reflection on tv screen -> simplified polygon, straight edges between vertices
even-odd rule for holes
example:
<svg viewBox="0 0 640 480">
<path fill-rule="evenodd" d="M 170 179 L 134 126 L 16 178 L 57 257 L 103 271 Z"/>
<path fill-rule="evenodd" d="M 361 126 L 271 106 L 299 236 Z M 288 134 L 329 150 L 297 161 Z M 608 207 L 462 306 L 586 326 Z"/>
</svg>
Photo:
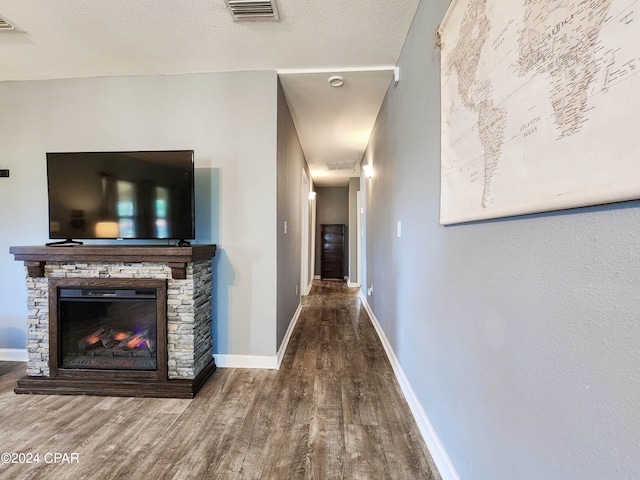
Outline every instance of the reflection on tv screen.
<svg viewBox="0 0 640 480">
<path fill-rule="evenodd" d="M 176 151 L 96 152 L 47 153 L 47 166 L 49 201 L 49 235 L 51 239 L 191 239 L 195 237 L 194 216 L 194 181 L 193 150 Z"/>
</svg>

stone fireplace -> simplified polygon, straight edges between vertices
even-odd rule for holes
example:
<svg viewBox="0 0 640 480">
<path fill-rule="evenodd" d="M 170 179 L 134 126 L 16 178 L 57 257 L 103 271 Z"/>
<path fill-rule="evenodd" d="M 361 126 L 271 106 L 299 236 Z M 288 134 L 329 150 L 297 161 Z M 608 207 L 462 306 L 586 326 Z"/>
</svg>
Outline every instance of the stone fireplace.
<svg viewBox="0 0 640 480">
<path fill-rule="evenodd" d="M 211 321 L 211 259 L 215 254 L 216 245 L 198 245 L 190 247 L 146 246 L 142 247 L 99 246 L 11 247 L 15 259 L 24 261 L 27 271 L 28 308 L 27 375 L 19 380 L 15 393 L 115 395 L 192 398 L 216 369 L 212 354 Z"/>
</svg>

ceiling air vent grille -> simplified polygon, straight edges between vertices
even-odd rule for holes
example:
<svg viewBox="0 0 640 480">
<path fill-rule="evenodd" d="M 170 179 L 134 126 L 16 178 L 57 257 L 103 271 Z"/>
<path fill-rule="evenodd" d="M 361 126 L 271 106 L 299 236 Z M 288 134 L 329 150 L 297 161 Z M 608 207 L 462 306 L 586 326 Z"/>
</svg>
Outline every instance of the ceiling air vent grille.
<svg viewBox="0 0 640 480">
<path fill-rule="evenodd" d="M 14 30 L 15 27 L 11 23 L 4 19 L 5 18 L 0 17 L 0 31 L 9 30 Z"/>
<path fill-rule="evenodd" d="M 279 15 L 277 5 L 275 0 L 267 1 L 243 0 L 225 0 L 228 9 L 234 21 L 274 21 L 279 20 Z"/>
<path fill-rule="evenodd" d="M 333 171 L 348 171 L 346 170 L 353 171 L 355 168 L 355 161 L 331 161 L 327 163 L 328 170 Z"/>
</svg>

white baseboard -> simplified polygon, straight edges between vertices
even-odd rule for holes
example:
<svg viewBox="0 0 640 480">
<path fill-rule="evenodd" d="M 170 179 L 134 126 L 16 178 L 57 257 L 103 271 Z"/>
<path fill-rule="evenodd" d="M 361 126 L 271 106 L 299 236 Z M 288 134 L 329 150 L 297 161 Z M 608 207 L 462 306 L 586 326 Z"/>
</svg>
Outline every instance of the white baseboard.
<svg viewBox="0 0 640 480">
<path fill-rule="evenodd" d="M 217 367 L 222 368 L 239 368 L 262 369 L 278 369 L 277 356 L 264 356 L 242 355 L 214 354 L 213 356 Z"/>
<path fill-rule="evenodd" d="M 280 347 L 278 351 L 276 356 L 277 360 L 277 368 L 279 369 L 281 364 L 289 342 L 292 334 L 299 318 L 302 310 L 302 304 L 300 303 L 288 327 Z"/>
<path fill-rule="evenodd" d="M 365 308 L 378 335 L 393 369 L 398 382 L 412 413 L 427 447 L 443 480 L 461 480 L 447 453 L 406 376 L 393 349 L 380 324 L 362 292 L 359 292 L 362 303 Z"/>
<path fill-rule="evenodd" d="M 319 279 L 317 280 L 321 279 L 321 275 L 314 275 L 314 279 Z"/>
<path fill-rule="evenodd" d="M 8 348 L 0 348 L 0 361 L 11 361 L 28 362 L 28 354 L 26 349 Z"/>
<path fill-rule="evenodd" d="M 240 355 L 218 354 L 213 355 L 215 360 L 216 366 L 222 368 L 243 368 L 266 369 L 279 369 L 292 334 L 302 311 L 302 305 L 299 304 L 286 332 L 279 350 L 276 356 L 262 356 Z"/>
<path fill-rule="evenodd" d="M 357 283 L 348 282 L 347 285 L 350 288 L 357 288 L 355 287 L 359 288 L 361 284 Z"/>
</svg>

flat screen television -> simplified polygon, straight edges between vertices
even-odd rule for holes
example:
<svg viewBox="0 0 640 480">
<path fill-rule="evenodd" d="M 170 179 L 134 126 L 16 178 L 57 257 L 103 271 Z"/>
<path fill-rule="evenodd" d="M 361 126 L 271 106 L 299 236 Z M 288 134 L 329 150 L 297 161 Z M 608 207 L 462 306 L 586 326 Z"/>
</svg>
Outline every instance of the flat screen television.
<svg viewBox="0 0 640 480">
<path fill-rule="evenodd" d="M 47 170 L 49 213 L 49 238 L 69 241 L 80 239 L 177 239 L 182 241 L 195 238 L 194 189 L 194 152 L 190 150 L 170 151 L 88 152 L 47 153 Z"/>
</svg>

